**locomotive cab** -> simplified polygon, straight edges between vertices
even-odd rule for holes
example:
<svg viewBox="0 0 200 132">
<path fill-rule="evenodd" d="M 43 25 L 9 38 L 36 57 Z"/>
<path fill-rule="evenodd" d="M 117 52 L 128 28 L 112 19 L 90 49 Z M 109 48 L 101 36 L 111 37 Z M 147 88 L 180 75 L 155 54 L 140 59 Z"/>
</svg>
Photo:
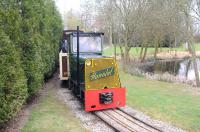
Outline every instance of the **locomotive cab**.
<svg viewBox="0 0 200 132">
<path fill-rule="evenodd" d="M 103 33 L 89 32 L 78 32 L 77 31 L 73 32 L 67 33 L 66 40 L 68 45 L 67 46 L 69 65 L 68 67 L 70 72 L 69 77 L 69 81 L 70 87 L 75 95 L 83 101 L 85 107 L 85 111 L 92 111 L 113 108 L 121 107 L 125 106 L 125 88 L 121 87 L 121 84 L 119 76 L 117 62 L 113 57 L 106 57 L 102 55 L 103 48 L 102 43 Z"/>
</svg>

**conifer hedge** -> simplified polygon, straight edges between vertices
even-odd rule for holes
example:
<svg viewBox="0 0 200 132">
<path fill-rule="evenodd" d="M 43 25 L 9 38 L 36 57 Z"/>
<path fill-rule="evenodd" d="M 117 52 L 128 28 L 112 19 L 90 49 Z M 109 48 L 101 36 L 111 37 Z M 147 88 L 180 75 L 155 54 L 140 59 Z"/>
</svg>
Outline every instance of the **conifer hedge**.
<svg viewBox="0 0 200 132">
<path fill-rule="evenodd" d="M 0 30 L 0 78 L 0 123 L 1 123 L 12 117 L 21 107 L 25 100 L 27 96 L 27 87 L 26 80 L 23 69 L 21 66 L 20 57 L 14 46 L 12 45 L 10 40 L 9 40 L 8 36 L 6 36 L 4 32 Z"/>
<path fill-rule="evenodd" d="M 42 85 L 45 79 L 51 76 L 55 70 L 58 61 L 59 45 L 60 34 L 62 30 L 62 24 L 61 17 L 56 8 L 53 0 L 1 0 L 0 3 L 0 126 L 14 116 L 20 109 L 28 97 L 33 95 L 38 92 Z"/>
</svg>

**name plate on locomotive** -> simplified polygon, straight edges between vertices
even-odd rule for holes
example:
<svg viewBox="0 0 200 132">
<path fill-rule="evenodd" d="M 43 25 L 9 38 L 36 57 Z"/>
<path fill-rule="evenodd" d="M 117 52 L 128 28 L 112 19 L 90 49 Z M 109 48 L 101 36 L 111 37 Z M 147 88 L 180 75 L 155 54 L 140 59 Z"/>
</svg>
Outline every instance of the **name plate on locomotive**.
<svg viewBox="0 0 200 132">
<path fill-rule="evenodd" d="M 94 72 L 91 72 L 90 75 L 90 80 L 93 81 L 91 80 L 96 80 L 102 78 L 103 78 L 114 75 L 114 67 L 108 67 L 110 68 L 105 68 L 105 69 Z"/>
</svg>

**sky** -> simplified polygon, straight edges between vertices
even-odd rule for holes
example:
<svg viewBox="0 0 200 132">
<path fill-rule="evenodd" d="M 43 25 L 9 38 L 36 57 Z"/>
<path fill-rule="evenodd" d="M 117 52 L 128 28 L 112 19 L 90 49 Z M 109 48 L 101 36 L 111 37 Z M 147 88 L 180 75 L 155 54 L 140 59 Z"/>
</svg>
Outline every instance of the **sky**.
<svg viewBox="0 0 200 132">
<path fill-rule="evenodd" d="M 63 16 L 65 12 L 67 12 L 71 9 L 78 11 L 80 8 L 81 0 L 55 0 L 56 5 L 58 8 L 58 9 L 62 15 Z"/>
</svg>

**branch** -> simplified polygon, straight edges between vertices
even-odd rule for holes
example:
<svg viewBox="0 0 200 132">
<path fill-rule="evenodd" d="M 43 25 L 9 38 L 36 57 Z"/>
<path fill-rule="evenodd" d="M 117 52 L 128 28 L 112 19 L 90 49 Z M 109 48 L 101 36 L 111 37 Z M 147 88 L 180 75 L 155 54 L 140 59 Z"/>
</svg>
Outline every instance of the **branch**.
<svg viewBox="0 0 200 132">
<path fill-rule="evenodd" d="M 199 17 L 200 17 L 200 15 L 194 8 L 190 7 L 191 10 Z"/>
</svg>

